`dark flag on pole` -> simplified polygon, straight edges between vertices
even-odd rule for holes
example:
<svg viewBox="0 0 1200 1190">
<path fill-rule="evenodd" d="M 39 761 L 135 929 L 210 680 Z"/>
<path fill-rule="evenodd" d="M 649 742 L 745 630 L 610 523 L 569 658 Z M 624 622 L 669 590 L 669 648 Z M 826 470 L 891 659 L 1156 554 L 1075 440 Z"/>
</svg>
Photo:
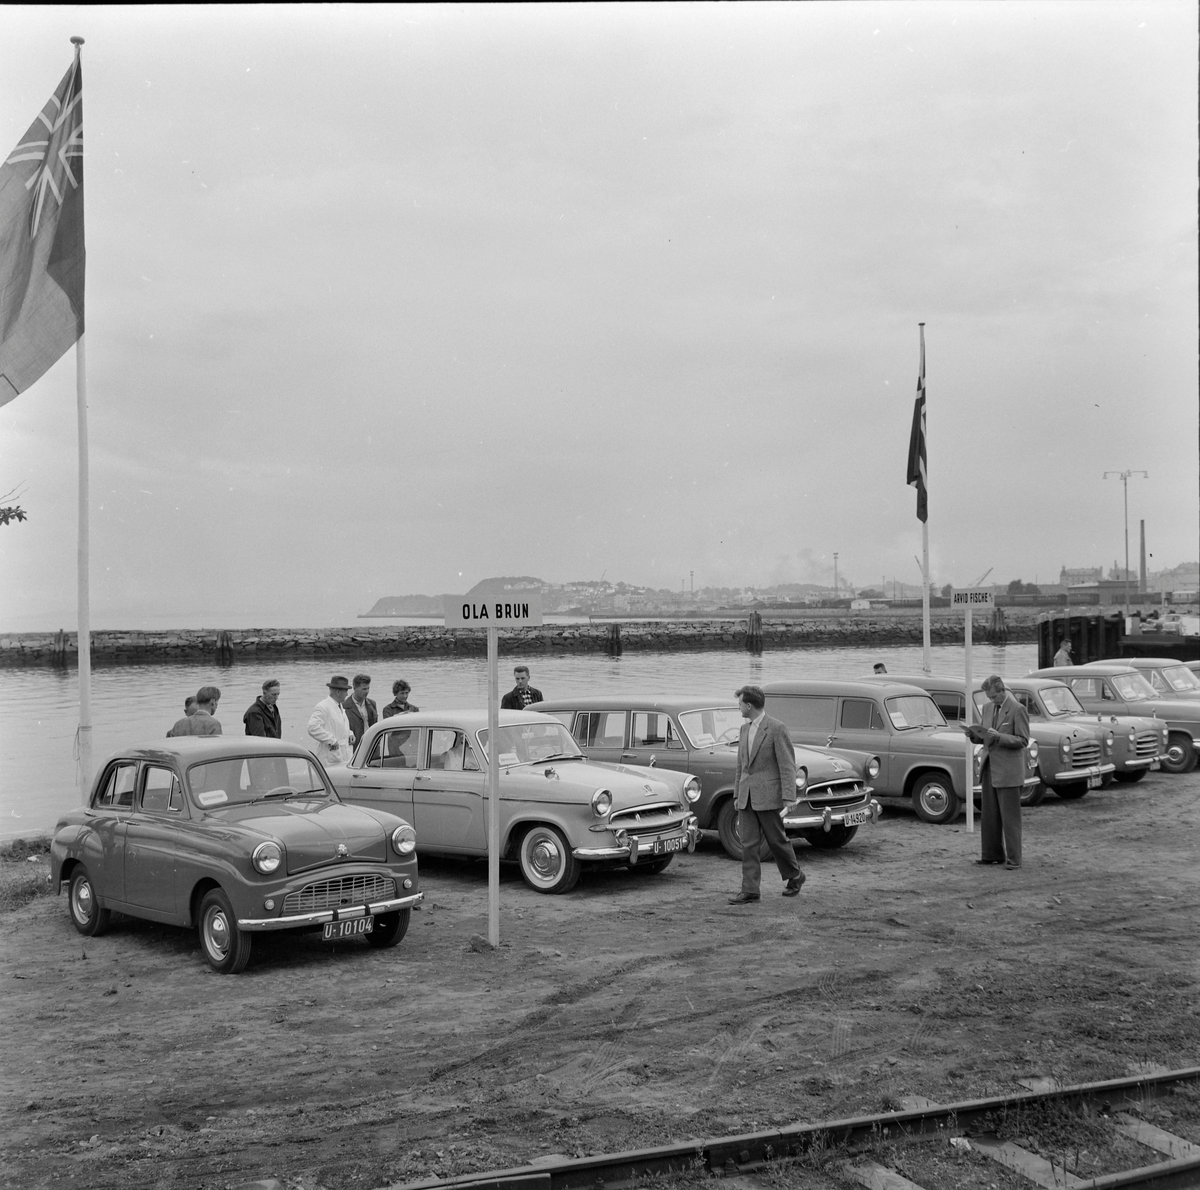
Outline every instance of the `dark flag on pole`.
<svg viewBox="0 0 1200 1190">
<path fill-rule="evenodd" d="M 0 405 L 5 404 L 36 382 L 84 333 L 84 270 L 83 153 L 81 67 L 77 50 L 74 62 L 20 143 L 0 163 Z"/>
<path fill-rule="evenodd" d="M 907 483 L 917 488 L 917 517 L 923 523 L 927 522 L 928 515 L 927 496 L 926 423 L 925 354 L 923 332 L 923 324 L 921 324 L 920 355 L 920 366 L 910 439 L 907 469 Z"/>
</svg>

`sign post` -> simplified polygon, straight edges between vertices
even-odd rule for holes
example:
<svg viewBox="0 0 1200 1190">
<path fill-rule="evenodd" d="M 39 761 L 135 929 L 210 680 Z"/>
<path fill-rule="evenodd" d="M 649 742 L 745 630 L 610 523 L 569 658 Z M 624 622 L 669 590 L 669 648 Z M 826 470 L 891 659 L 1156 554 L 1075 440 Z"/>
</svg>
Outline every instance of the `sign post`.
<svg viewBox="0 0 1200 1190">
<path fill-rule="evenodd" d="M 952 590 L 952 607 L 964 609 L 965 615 L 964 636 L 965 646 L 965 661 L 964 665 L 965 693 L 964 723 L 969 727 L 974 723 L 974 707 L 972 673 L 972 655 L 973 633 L 972 611 L 974 607 L 990 607 L 995 605 L 991 589 L 968 588 Z M 966 815 L 968 832 L 973 834 L 974 826 L 973 770 L 974 754 L 974 742 L 968 734 L 966 741 Z"/>
<path fill-rule="evenodd" d="M 445 627 L 487 628 L 488 700 L 487 796 L 488 877 L 488 941 L 493 948 L 499 946 L 499 730 L 498 637 L 501 627 L 539 626 L 543 623 L 541 593 L 506 589 L 500 584 L 486 584 L 476 588 L 469 596 L 446 596 L 444 602 Z"/>
</svg>

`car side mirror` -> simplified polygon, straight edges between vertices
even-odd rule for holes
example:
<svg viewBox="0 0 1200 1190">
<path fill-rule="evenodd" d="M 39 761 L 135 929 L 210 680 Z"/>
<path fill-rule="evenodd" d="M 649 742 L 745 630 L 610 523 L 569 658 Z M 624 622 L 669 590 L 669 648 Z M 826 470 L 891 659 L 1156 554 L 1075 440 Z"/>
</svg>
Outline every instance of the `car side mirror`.
<svg viewBox="0 0 1200 1190">
<path fill-rule="evenodd" d="M 651 754 L 648 764 L 648 767 L 654 767 L 657 759 L 656 754 Z"/>
</svg>

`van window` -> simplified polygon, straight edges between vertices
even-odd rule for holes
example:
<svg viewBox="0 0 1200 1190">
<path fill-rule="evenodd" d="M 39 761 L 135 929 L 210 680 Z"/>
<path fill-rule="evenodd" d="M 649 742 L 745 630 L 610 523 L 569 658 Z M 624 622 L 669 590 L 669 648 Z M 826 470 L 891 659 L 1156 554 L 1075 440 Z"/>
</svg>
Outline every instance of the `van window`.
<svg viewBox="0 0 1200 1190">
<path fill-rule="evenodd" d="M 842 729 L 863 730 L 883 730 L 884 724 L 873 700 L 847 698 L 842 701 L 840 724 Z"/>
<path fill-rule="evenodd" d="M 768 695 L 766 707 L 768 713 L 783 722 L 790 732 L 803 733 L 829 733 L 834 731 L 837 699 L 833 696 Z"/>
</svg>

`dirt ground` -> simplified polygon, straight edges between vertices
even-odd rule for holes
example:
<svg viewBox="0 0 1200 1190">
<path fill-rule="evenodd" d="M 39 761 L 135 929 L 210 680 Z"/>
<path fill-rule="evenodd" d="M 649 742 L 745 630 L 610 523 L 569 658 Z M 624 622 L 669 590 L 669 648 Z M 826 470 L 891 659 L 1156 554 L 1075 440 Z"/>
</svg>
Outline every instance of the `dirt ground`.
<svg viewBox="0 0 1200 1190">
<path fill-rule="evenodd" d="M 69 925 L 64 897 L 44 896 L 0 916 L 0 978 L 4 999 L 0 1186 L 229 1187 L 271 1177 L 290 1188 L 372 1187 L 524 1163 L 551 1154 L 577 1156 L 884 1110 L 911 1094 L 943 1102 L 1018 1091 L 1017 1079 L 1042 1075 L 1073 1082 L 1200 1064 L 1200 897 L 1200 774 L 1163 776 L 1025 810 L 1025 868 L 975 867 L 979 839 L 964 826 L 932 827 L 897 809 L 838 852 L 797 851 L 809 878 L 799 899 L 783 899 L 772 869 L 758 906 L 730 907 L 739 869 L 710 842 L 657 876 L 628 872 L 587 874 L 572 895 L 551 898 L 528 891 L 515 870 L 502 872 L 501 949 L 473 948 L 472 937 L 486 933 L 486 864 L 427 860 L 421 867 L 426 901 L 397 950 L 376 953 L 359 942 L 332 948 L 316 937 L 259 937 L 247 972 L 235 978 L 208 973 L 192 933 L 123 918 L 104 937 L 83 940 Z M 1008 1172 L 967 1164 L 945 1177 L 925 1171 L 925 1184 L 1008 1186 Z M 1182 1112 L 1166 1127 L 1200 1143 L 1200 1112 Z M 789 1184 L 845 1186 L 831 1166 Z"/>
</svg>

